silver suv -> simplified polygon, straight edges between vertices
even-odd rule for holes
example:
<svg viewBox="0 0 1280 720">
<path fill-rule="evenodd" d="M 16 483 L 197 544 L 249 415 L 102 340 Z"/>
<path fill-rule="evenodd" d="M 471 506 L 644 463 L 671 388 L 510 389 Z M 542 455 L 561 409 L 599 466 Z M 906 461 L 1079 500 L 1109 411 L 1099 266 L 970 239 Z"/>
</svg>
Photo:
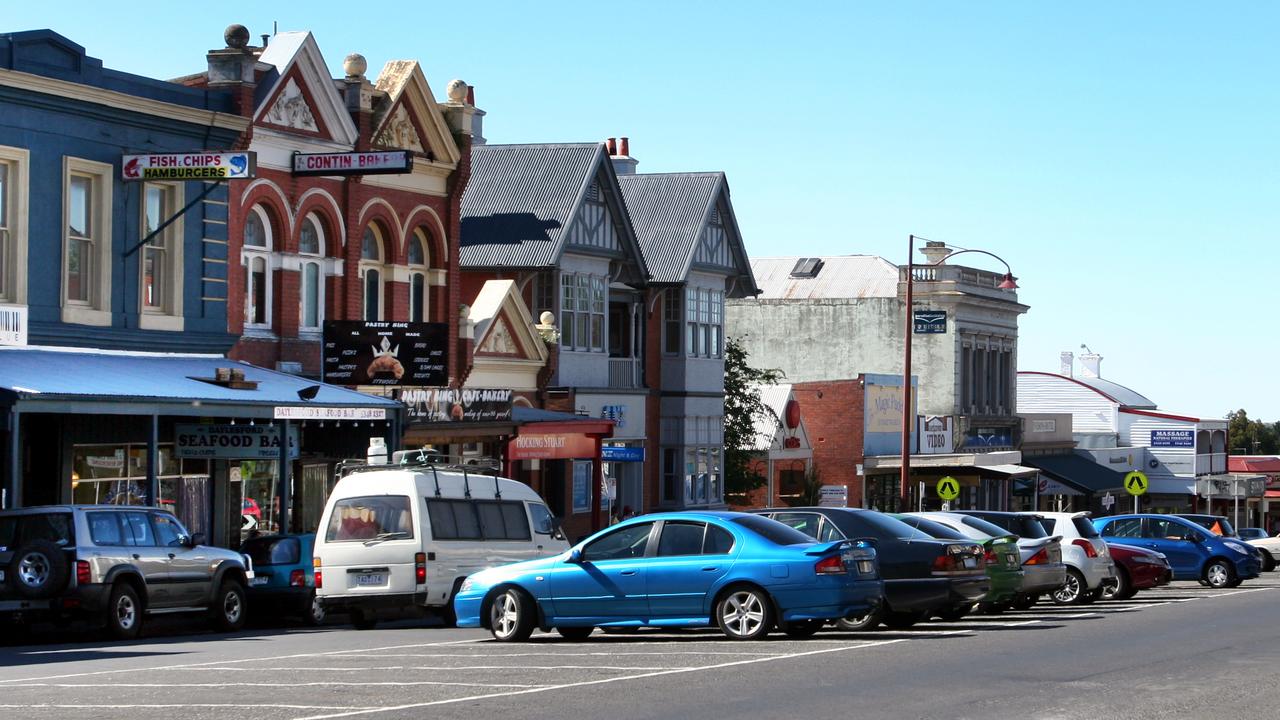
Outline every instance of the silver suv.
<svg viewBox="0 0 1280 720">
<path fill-rule="evenodd" d="M 124 640 L 138 635 L 145 614 L 207 612 L 215 627 L 225 631 L 240 629 L 245 619 L 245 586 L 253 574 L 250 558 L 228 550 L 202 545 L 203 535 L 191 535 L 173 515 L 160 509 L 135 506 L 66 505 L 33 507 L 0 512 L 0 616 L 19 623 L 29 618 L 57 619 L 84 615 L 104 621 L 110 635 Z"/>
</svg>

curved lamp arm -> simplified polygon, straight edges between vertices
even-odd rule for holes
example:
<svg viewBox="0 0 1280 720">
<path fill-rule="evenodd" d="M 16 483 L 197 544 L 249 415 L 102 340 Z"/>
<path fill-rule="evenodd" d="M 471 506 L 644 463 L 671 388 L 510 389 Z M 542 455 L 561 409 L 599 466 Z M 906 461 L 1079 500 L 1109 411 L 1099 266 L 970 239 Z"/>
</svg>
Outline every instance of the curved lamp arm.
<svg viewBox="0 0 1280 720">
<path fill-rule="evenodd" d="M 1004 259 L 997 255 L 988 251 L 977 249 L 959 249 L 933 263 L 928 263 L 928 265 L 937 265 L 957 255 L 968 253 L 979 253 L 993 258 L 1001 262 L 1006 268 L 1006 272 L 997 288 L 1010 290 L 1017 289 L 1016 278 L 1012 275 L 1010 266 Z"/>
</svg>

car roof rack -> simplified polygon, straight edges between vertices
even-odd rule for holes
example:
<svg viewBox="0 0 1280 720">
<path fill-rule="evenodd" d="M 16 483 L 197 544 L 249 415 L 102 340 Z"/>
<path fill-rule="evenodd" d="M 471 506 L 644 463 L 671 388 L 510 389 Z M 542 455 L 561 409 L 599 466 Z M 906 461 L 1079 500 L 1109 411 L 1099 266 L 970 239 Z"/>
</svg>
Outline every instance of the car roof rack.
<svg viewBox="0 0 1280 720">
<path fill-rule="evenodd" d="M 486 456 L 450 456 L 430 450 L 408 450 L 393 452 L 392 462 L 384 464 L 371 464 L 365 459 L 347 459 L 338 462 L 335 467 L 335 481 L 355 473 L 401 469 L 431 470 L 434 475 L 438 469 L 463 473 L 467 495 L 470 495 L 469 478 L 473 475 L 494 478 L 495 484 L 497 479 L 501 474 L 502 464 L 499 459 Z M 439 495 L 438 482 L 437 476 L 437 495 Z"/>
</svg>

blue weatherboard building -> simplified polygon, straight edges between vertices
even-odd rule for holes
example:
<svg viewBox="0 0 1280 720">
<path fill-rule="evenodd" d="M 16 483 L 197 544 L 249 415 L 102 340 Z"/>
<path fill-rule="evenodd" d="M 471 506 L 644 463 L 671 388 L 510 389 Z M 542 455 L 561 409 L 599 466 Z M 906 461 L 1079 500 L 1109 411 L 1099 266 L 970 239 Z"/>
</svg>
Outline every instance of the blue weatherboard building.
<svg viewBox="0 0 1280 720">
<path fill-rule="evenodd" d="M 0 302 L 10 323 L 20 322 L 23 307 L 29 344 L 176 352 L 224 352 L 236 340 L 227 333 L 227 187 L 202 181 L 122 182 L 122 156 L 138 154 L 183 153 L 232 149 L 249 122 L 235 113 L 232 94 L 108 70 L 82 47 L 48 29 L 0 35 L 0 243 Z M 136 247 L 148 233 L 191 202 L 192 207 L 144 247 Z"/>
</svg>

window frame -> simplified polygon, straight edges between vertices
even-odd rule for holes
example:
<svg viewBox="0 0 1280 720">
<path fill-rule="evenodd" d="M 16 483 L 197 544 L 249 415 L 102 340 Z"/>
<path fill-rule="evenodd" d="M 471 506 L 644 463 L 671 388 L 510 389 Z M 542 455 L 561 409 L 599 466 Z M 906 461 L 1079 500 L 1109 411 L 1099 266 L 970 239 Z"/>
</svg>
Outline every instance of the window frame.
<svg viewBox="0 0 1280 720">
<path fill-rule="evenodd" d="M 18 270 L 28 268 L 28 242 L 29 173 L 30 157 L 28 149 L 0 145 L 0 162 L 7 170 L 4 183 L 0 187 L 0 282 L 0 303 L 23 305 L 27 303 L 28 272 Z"/>
<path fill-rule="evenodd" d="M 383 321 L 386 316 L 386 289 L 388 280 L 387 275 L 387 239 L 386 234 L 376 221 L 366 224 L 361 236 L 361 247 L 358 273 L 361 291 L 361 319 L 368 321 Z M 378 257 L 374 258 L 366 257 L 365 241 L 369 233 L 373 234 Z M 372 295 L 376 302 L 376 311 L 371 316 L 370 299 Z M 377 273 L 371 280 L 376 284 L 371 294 L 369 272 Z"/>
<path fill-rule="evenodd" d="M 185 182 L 142 182 L 139 218 L 139 243 L 148 232 L 148 193 L 154 189 L 160 189 L 164 195 L 159 212 L 158 222 L 162 224 L 171 217 L 177 216 L 157 237 L 162 243 L 157 246 L 150 243 L 139 248 L 139 324 L 142 329 L 174 331 L 184 331 L 183 304 L 184 278 L 184 262 L 183 258 L 185 230 L 184 217 L 176 214 L 185 204 Z M 147 305 L 145 296 L 147 288 L 145 282 L 148 253 L 158 252 L 162 255 L 167 282 L 160 285 L 161 302 L 159 306 Z"/>
<path fill-rule="evenodd" d="M 66 323 L 99 326 L 110 326 L 112 321 L 111 298 L 113 227 L 112 206 L 114 170 L 113 165 L 70 156 L 63 156 L 63 185 L 60 293 L 62 321 Z M 90 285 L 84 300 L 70 298 L 68 281 L 70 245 L 73 238 L 69 231 L 71 215 L 71 185 L 73 176 L 89 179 L 91 195 L 86 210 L 90 227 L 88 238 L 82 236 L 75 239 L 87 239 L 90 244 L 90 259 L 93 264 L 87 274 Z"/>
<path fill-rule="evenodd" d="M 428 235 L 422 228 L 415 228 L 409 237 L 406 249 L 406 263 L 409 268 L 408 278 L 409 292 L 409 321 L 414 322 L 427 322 L 430 315 L 430 303 L 429 298 L 431 285 L 428 270 L 430 262 Z M 414 260 L 410 251 L 414 246 L 420 250 L 421 258 L 418 262 Z"/>
<path fill-rule="evenodd" d="M 608 313 L 607 288 L 604 277 L 588 273 L 571 273 L 565 272 L 560 274 L 560 309 L 561 349 L 568 351 L 607 354 Z"/>
<path fill-rule="evenodd" d="M 304 217 L 299 227 L 299 237 L 298 252 L 299 257 L 298 272 L 299 301 L 298 306 L 298 327 L 300 333 L 311 334 L 321 334 L 325 317 L 326 284 L 325 259 L 327 238 L 323 224 L 315 213 L 310 213 Z M 313 250 L 303 249 L 302 237 L 309 223 L 313 229 L 317 247 Z M 315 268 L 315 284 L 314 291 L 309 298 L 307 273 L 309 268 Z M 315 315 L 316 320 L 314 324 L 307 324 L 308 300 L 314 299 Z"/>
<path fill-rule="evenodd" d="M 273 327 L 273 253 L 275 245 L 275 232 L 270 216 L 260 203 L 249 208 L 246 218 L 256 216 L 263 230 L 263 246 L 241 244 L 241 263 L 245 276 L 243 325 L 246 331 L 257 331 L 261 333 L 270 333 Z M 253 267 L 255 259 L 261 260 L 263 266 L 262 287 L 264 321 L 260 323 L 253 321 L 257 304 L 254 300 L 255 283 L 253 277 Z"/>
</svg>

